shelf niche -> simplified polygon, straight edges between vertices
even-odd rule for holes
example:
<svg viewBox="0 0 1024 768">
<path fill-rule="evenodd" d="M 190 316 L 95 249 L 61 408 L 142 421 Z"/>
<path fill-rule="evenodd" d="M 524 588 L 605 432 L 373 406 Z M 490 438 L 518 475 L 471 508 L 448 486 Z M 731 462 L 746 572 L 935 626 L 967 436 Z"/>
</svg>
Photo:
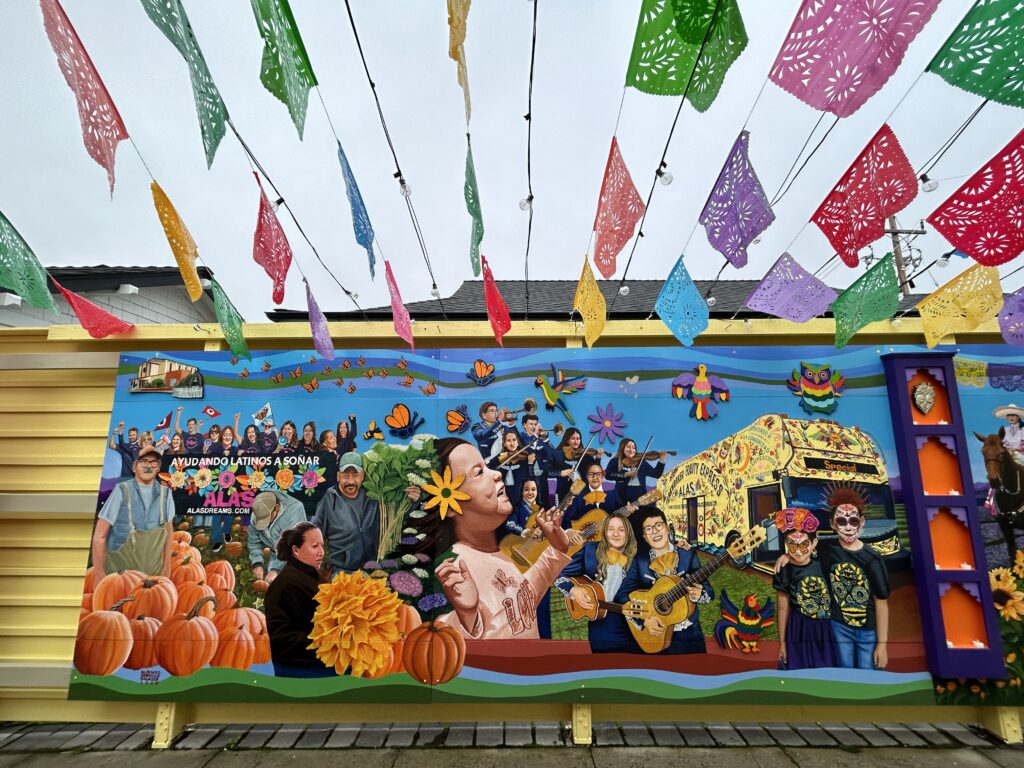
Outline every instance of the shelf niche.
<svg viewBox="0 0 1024 768">
<path fill-rule="evenodd" d="M 911 408 L 911 415 L 914 425 L 949 425 L 952 419 L 947 390 L 942 371 L 936 368 L 907 369 L 907 387 Z"/>
<path fill-rule="evenodd" d="M 974 570 L 976 566 L 970 533 L 967 522 L 967 510 L 963 508 L 942 506 L 927 508 L 930 535 L 935 568 L 939 570 Z"/>
<path fill-rule="evenodd" d="M 929 435 L 916 437 L 916 443 L 924 494 L 930 496 L 956 496 L 963 495 L 963 486 L 954 438 L 950 436 Z"/>
<path fill-rule="evenodd" d="M 975 584 L 968 582 L 939 583 L 940 602 L 947 646 L 951 649 L 974 649 L 987 648 L 989 644 L 978 588 Z"/>
</svg>

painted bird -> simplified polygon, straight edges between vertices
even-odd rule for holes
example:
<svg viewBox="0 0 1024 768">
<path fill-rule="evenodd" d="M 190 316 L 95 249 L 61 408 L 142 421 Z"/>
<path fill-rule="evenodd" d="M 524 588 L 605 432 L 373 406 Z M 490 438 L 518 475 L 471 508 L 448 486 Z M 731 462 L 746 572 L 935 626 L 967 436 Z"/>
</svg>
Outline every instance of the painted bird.
<svg viewBox="0 0 1024 768">
<path fill-rule="evenodd" d="M 817 365 L 801 361 L 799 369 L 794 369 L 792 376 L 787 383 L 793 394 L 801 398 L 800 405 L 805 412 L 811 415 L 816 413 L 829 414 L 838 408 L 838 398 L 845 387 L 845 378 L 838 370 L 832 371 L 831 364 Z"/>
<path fill-rule="evenodd" d="M 728 597 L 727 590 L 723 589 L 720 596 L 721 619 L 715 624 L 715 636 L 722 649 L 741 649 L 743 653 L 760 653 L 757 644 L 762 631 L 775 623 L 775 606 L 769 597 L 764 606 L 759 605 L 757 594 L 748 594 L 744 599 L 742 609 L 738 610 Z"/>
<path fill-rule="evenodd" d="M 534 385 L 542 390 L 545 400 L 545 408 L 549 411 L 554 411 L 556 407 L 561 410 L 570 424 L 576 424 L 565 403 L 563 398 L 585 388 L 586 377 L 582 375 L 567 377 L 552 364 L 551 368 L 552 374 L 550 385 L 544 376 L 538 376 Z"/>
<path fill-rule="evenodd" d="M 672 395 L 677 398 L 684 398 L 693 400 L 689 415 L 699 420 L 709 420 L 717 416 L 718 410 L 714 401 L 724 402 L 729 400 L 729 389 L 724 380 L 714 375 L 707 375 L 707 366 L 703 363 L 698 365 L 696 374 L 688 372 L 679 375 L 672 382 L 671 387 Z"/>
</svg>

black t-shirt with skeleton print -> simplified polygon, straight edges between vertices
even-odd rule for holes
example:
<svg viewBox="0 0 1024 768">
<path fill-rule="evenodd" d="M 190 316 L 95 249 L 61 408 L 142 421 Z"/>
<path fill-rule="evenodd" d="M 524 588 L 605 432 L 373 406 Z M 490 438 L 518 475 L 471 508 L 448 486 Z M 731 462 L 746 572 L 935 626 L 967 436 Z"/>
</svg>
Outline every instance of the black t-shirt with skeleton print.
<svg viewBox="0 0 1024 768">
<path fill-rule="evenodd" d="M 822 569 L 827 578 L 832 600 L 832 619 L 847 626 L 858 629 L 875 629 L 875 612 L 874 599 L 888 599 L 890 592 L 886 565 L 882 556 L 867 544 L 857 551 L 846 550 L 836 541 L 820 541 L 817 550 Z"/>
</svg>

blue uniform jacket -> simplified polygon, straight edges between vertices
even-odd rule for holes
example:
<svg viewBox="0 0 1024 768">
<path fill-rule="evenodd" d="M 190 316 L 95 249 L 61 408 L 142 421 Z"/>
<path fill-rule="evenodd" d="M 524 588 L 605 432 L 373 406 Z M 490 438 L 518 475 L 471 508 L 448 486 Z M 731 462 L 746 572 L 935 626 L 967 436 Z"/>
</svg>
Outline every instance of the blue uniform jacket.
<svg viewBox="0 0 1024 768">
<path fill-rule="evenodd" d="M 586 496 L 592 491 L 589 487 L 576 497 L 563 518 L 562 524 L 564 529 L 570 527 L 571 523 L 577 520 L 590 511 L 599 507 L 608 514 L 618 510 L 624 506 L 624 504 L 615 490 L 606 490 L 604 501 L 600 505 L 586 502 Z"/>
<path fill-rule="evenodd" d="M 649 491 L 647 480 L 651 478 L 657 479 L 661 477 L 665 469 L 664 461 L 652 466 L 648 461 L 641 461 L 637 469 L 638 485 L 629 485 L 630 478 L 625 476 L 626 469 L 620 470 L 617 458 L 612 458 L 606 468 L 606 478 L 614 483 L 619 496 L 628 502 L 632 502 Z"/>
<path fill-rule="evenodd" d="M 604 619 L 588 623 L 588 639 L 591 645 L 592 652 L 640 652 L 621 614 L 609 612 Z M 568 597 L 572 585 L 565 576 L 586 576 L 595 580 L 598 566 L 597 557 L 598 542 L 586 542 L 564 569 L 554 585 Z M 606 599 L 611 601 L 614 597 L 606 595 Z"/>
</svg>

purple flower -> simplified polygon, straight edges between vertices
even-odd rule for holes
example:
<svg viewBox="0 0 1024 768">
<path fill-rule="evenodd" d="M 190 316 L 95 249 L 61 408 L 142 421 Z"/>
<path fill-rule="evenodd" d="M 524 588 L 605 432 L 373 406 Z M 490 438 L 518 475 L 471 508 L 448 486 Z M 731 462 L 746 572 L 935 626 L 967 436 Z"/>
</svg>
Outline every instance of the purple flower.
<svg viewBox="0 0 1024 768">
<path fill-rule="evenodd" d="M 427 612 L 445 607 L 447 604 L 446 596 L 442 593 L 430 593 L 421 598 L 417 604 L 417 608 L 422 612 Z"/>
<path fill-rule="evenodd" d="M 597 415 L 588 415 L 588 419 L 594 423 L 590 430 L 591 435 L 597 433 L 600 443 L 613 442 L 624 435 L 624 428 L 628 425 L 622 419 L 623 413 L 615 414 L 613 402 L 608 404 L 605 410 L 597 406 Z"/>
<path fill-rule="evenodd" d="M 389 585 L 398 593 L 412 597 L 416 597 L 422 594 L 423 588 L 421 582 L 415 575 L 408 571 L 397 571 L 389 576 Z"/>
<path fill-rule="evenodd" d="M 414 536 L 406 536 L 401 538 L 400 544 L 409 546 L 414 545 L 418 543 L 418 539 Z"/>
<path fill-rule="evenodd" d="M 369 561 L 363 564 L 363 569 L 367 571 L 380 570 L 382 567 L 381 563 L 374 561 Z"/>
<path fill-rule="evenodd" d="M 320 480 L 320 477 L 316 470 L 309 470 L 302 475 L 302 486 L 308 489 L 315 488 Z"/>
<path fill-rule="evenodd" d="M 383 569 L 393 569 L 397 567 L 397 562 L 393 559 L 386 559 L 382 560 L 380 564 Z"/>
<path fill-rule="evenodd" d="M 235 474 L 228 470 L 223 470 L 218 477 L 218 483 L 220 487 L 226 489 L 234 485 L 235 481 Z"/>
<path fill-rule="evenodd" d="M 416 553 L 416 557 L 419 562 L 425 563 L 430 561 L 430 557 L 424 553 Z"/>
</svg>

